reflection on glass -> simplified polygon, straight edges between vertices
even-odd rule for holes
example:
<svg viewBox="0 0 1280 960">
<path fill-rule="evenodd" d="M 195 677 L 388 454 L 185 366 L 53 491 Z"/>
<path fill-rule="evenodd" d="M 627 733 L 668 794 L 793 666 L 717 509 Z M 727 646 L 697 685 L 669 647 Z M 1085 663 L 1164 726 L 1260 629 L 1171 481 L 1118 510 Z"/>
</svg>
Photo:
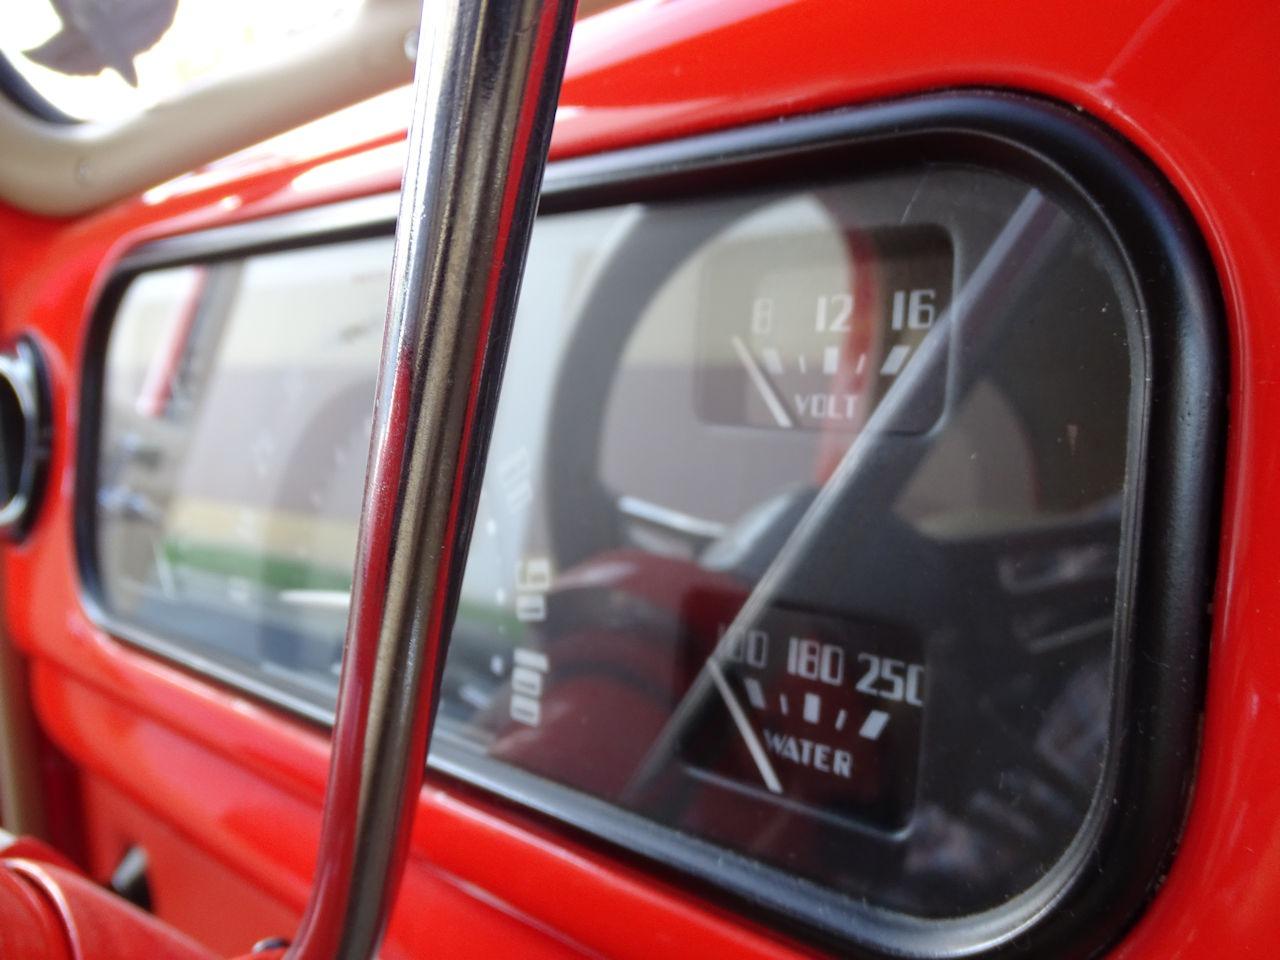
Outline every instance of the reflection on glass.
<svg viewBox="0 0 1280 960">
<path fill-rule="evenodd" d="M 104 584 L 113 609 L 161 637 L 191 638 L 208 657 L 247 659 L 314 697 L 333 698 L 350 582 L 388 275 L 388 240 L 378 239 L 144 274 L 129 287 L 109 344 L 98 502 L 99 538 Z"/>
<path fill-rule="evenodd" d="M 1141 382 L 1129 282 L 1103 228 L 1014 179 L 968 168 L 937 168 L 796 192 L 545 216 L 537 223 L 468 561 L 432 756 L 449 769 L 505 786 L 567 816 L 585 795 L 849 897 L 925 917 L 951 917 L 996 906 L 1041 879 L 1082 828 L 1105 764 L 1132 385 Z M 145 274 L 130 287 L 111 340 L 100 464 L 98 539 L 106 605 L 115 616 L 318 704 L 332 704 L 360 496 L 390 241 L 371 240 Z"/>
</svg>

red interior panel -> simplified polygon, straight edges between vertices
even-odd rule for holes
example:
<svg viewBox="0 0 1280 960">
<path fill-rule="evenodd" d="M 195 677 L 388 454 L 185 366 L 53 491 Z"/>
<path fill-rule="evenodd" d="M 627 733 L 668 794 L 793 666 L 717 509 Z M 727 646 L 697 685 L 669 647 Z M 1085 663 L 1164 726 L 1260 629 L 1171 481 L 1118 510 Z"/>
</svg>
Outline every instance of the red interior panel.
<svg viewBox="0 0 1280 960">
<path fill-rule="evenodd" d="M 1116 954 L 1131 959 L 1233 955 L 1272 956 L 1280 933 L 1280 768 L 1274 750 L 1280 739 L 1280 568 L 1280 336 L 1280 282 L 1273 262 L 1280 245 L 1280 161 L 1275 66 L 1280 6 L 1262 2 L 1224 9 L 1209 0 L 1105 3 L 936 0 L 850 4 L 816 0 L 686 0 L 623 7 L 583 24 L 573 44 L 553 153 L 568 156 L 955 85 L 1014 88 L 1069 102 L 1131 138 L 1173 184 L 1202 228 L 1222 283 L 1231 363 L 1231 414 L 1220 569 L 1199 781 L 1180 853 L 1154 903 Z M 398 181 L 397 130 L 365 146 L 333 141 L 328 150 L 306 158 L 251 151 L 234 165 L 76 222 L 54 222 L 0 209 L 0 318 L 5 335 L 35 330 L 50 363 L 55 437 L 48 495 L 28 542 L 3 551 L 5 625 L 32 658 L 36 705 L 43 728 L 80 768 L 90 871 L 101 880 L 130 842 L 142 843 L 154 857 L 153 893 L 159 917 L 223 954 L 245 949 L 259 936 L 288 934 L 305 901 L 314 860 L 327 760 L 324 732 L 123 645 L 91 624 L 81 603 L 71 523 L 79 372 L 94 295 L 121 254 L 149 238 L 394 188 Z M 435 777 L 420 796 L 411 861 L 390 931 L 386 957 L 563 957 L 579 955 L 780 958 L 809 950 L 744 916 L 708 902 L 623 855 Z M 367 170 L 308 181 L 298 176 L 367 150 Z M 0 954 L 36 956 L 7 939 L 16 927 L 0 921 Z"/>
</svg>

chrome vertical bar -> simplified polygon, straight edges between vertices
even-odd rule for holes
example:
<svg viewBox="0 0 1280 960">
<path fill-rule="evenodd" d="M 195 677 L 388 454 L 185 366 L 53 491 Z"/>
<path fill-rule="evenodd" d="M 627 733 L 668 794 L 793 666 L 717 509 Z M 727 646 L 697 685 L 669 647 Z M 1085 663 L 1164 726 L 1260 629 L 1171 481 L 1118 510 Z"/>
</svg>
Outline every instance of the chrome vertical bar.
<svg viewBox="0 0 1280 960">
<path fill-rule="evenodd" d="M 315 886 L 290 957 L 294 960 L 364 960 L 378 949 L 403 868 L 473 514 L 479 475 L 547 151 L 575 6 L 574 0 L 428 0 L 424 5 L 414 108 L 400 212 L 366 486 Z"/>
</svg>

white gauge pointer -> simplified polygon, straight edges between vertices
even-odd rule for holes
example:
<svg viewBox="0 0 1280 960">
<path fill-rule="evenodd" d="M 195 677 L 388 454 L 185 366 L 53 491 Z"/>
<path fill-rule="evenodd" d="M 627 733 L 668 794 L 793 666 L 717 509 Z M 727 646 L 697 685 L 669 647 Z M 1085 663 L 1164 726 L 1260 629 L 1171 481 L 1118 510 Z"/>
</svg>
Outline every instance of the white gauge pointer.
<svg viewBox="0 0 1280 960">
<path fill-rule="evenodd" d="M 746 345 L 740 337 L 732 336 L 731 341 L 737 355 L 747 371 L 750 378 L 778 425 L 783 428 L 794 428 L 795 424 L 787 409 Z"/>
<path fill-rule="evenodd" d="M 764 748 L 749 721 L 738 699 L 731 689 L 714 654 L 706 662 L 706 668 L 723 699 L 738 731 L 742 737 L 762 778 L 770 792 L 779 795 L 783 793 L 782 785 L 770 761 Z"/>
</svg>

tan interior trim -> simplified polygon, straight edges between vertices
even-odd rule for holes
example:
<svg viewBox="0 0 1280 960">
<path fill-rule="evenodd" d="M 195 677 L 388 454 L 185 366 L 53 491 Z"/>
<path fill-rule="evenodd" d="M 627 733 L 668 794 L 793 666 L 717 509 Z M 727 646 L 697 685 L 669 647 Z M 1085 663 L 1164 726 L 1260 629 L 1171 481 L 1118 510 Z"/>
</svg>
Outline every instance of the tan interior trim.
<svg viewBox="0 0 1280 960">
<path fill-rule="evenodd" d="M 32 116 L 0 95 L 0 200 L 28 211 L 53 216 L 69 216 L 84 213 L 141 191 L 296 126 L 411 81 L 412 67 L 407 40 L 416 39 L 420 5 L 414 0 L 366 0 L 353 23 L 342 32 L 277 62 L 191 90 L 180 97 L 119 123 L 55 124 Z"/>
</svg>

